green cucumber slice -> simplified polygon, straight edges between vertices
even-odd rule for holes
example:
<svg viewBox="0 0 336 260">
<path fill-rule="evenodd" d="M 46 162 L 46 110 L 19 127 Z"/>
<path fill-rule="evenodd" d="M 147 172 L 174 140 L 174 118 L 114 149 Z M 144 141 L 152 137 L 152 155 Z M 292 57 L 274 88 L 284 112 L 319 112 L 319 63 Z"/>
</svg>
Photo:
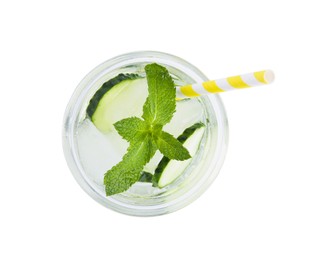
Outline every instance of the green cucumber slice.
<svg viewBox="0 0 336 260">
<path fill-rule="evenodd" d="M 171 160 L 167 157 L 163 157 L 155 170 L 152 181 L 154 187 L 162 188 L 170 184 L 178 178 L 182 174 L 189 164 L 192 158 L 184 161 Z M 196 154 L 205 131 L 205 125 L 202 123 L 197 123 L 184 130 L 184 132 L 177 138 L 184 146 L 189 152 L 192 157 Z"/>
<path fill-rule="evenodd" d="M 96 127 L 102 132 L 106 133 L 111 131 L 114 129 L 113 124 L 121 119 L 133 116 L 139 116 L 138 113 L 141 113 L 143 104 L 145 101 L 148 94 L 147 83 L 146 79 L 136 74 L 119 74 L 118 76 L 104 83 L 100 89 L 93 96 L 90 101 L 86 111 L 88 116 Z"/>
</svg>

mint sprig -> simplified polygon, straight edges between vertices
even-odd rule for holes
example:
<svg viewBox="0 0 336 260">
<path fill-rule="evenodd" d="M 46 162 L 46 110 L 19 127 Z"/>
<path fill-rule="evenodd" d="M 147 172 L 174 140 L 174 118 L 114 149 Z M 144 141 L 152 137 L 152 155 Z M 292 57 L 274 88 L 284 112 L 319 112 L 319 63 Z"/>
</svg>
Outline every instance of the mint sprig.
<svg viewBox="0 0 336 260">
<path fill-rule="evenodd" d="M 158 150 L 165 156 L 170 159 L 181 160 L 185 160 L 191 157 L 187 149 L 174 137 L 170 134 L 162 130 L 163 126 L 171 121 L 176 108 L 176 92 L 174 83 L 166 68 L 154 63 L 146 66 L 145 69 L 147 80 L 149 94 L 144 104 L 142 118 L 134 117 L 123 119 L 115 123 L 114 126 L 121 137 L 130 143 L 126 153 L 120 162 L 105 173 L 104 180 L 106 195 L 108 196 L 123 192 L 130 188 L 133 184 L 139 180 L 142 170 Z"/>
</svg>

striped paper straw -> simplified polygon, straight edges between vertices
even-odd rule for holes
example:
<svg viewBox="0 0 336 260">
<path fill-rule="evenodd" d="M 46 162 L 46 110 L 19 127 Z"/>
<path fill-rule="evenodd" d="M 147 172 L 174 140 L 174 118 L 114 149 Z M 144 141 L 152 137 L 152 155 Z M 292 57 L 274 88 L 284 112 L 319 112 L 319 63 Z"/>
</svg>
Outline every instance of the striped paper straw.
<svg viewBox="0 0 336 260">
<path fill-rule="evenodd" d="M 231 77 L 199 83 L 177 87 L 177 98 L 180 99 L 200 96 L 205 95 L 212 93 L 217 93 L 246 88 L 258 86 L 272 83 L 274 80 L 274 73 L 270 70 L 263 70 L 265 71 L 260 71 Z"/>
</svg>

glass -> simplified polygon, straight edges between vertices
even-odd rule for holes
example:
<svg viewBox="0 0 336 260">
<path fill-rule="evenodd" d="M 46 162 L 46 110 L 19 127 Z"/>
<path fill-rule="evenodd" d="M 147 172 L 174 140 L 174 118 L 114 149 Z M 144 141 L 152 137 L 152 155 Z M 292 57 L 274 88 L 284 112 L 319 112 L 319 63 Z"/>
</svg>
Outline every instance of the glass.
<svg viewBox="0 0 336 260">
<path fill-rule="evenodd" d="M 149 63 L 157 63 L 166 67 L 177 85 L 184 85 L 208 80 L 205 75 L 189 63 L 173 55 L 157 52 L 145 51 L 125 54 L 111 59 L 98 66 L 89 73 L 80 83 L 73 94 L 65 112 L 63 130 L 63 147 L 66 160 L 73 175 L 83 190 L 99 203 L 109 208 L 124 214 L 139 216 L 154 216 L 169 213 L 182 208 L 196 199 L 205 191 L 218 175 L 225 158 L 228 140 L 228 128 L 226 112 L 220 98 L 216 95 L 212 95 L 195 98 L 201 109 L 193 112 L 204 114 L 203 119 L 206 123 L 206 129 L 205 134 L 196 157 L 192 159 L 184 174 L 170 185 L 161 189 L 151 187 L 149 184 L 138 183 L 134 185 L 126 192 L 112 196 L 106 197 L 103 185 L 94 179 L 87 166 L 83 151 L 85 147 L 80 139 L 81 129 L 85 121 L 87 105 L 94 94 L 101 86 L 105 82 L 121 73 L 138 73 L 143 74 L 145 65 Z"/>
</svg>

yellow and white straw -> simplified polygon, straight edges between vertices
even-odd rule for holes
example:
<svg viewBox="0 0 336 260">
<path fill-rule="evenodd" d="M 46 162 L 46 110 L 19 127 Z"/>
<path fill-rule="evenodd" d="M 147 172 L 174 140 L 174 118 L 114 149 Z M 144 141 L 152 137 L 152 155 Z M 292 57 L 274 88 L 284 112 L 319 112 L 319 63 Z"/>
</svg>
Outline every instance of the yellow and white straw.
<svg viewBox="0 0 336 260">
<path fill-rule="evenodd" d="M 265 71 L 260 71 L 231 77 L 199 83 L 177 87 L 177 96 L 176 94 L 177 99 L 189 98 L 204 95 L 223 92 L 240 89 L 258 86 L 272 83 L 274 80 L 274 73 L 270 70 L 263 70 Z"/>
</svg>

